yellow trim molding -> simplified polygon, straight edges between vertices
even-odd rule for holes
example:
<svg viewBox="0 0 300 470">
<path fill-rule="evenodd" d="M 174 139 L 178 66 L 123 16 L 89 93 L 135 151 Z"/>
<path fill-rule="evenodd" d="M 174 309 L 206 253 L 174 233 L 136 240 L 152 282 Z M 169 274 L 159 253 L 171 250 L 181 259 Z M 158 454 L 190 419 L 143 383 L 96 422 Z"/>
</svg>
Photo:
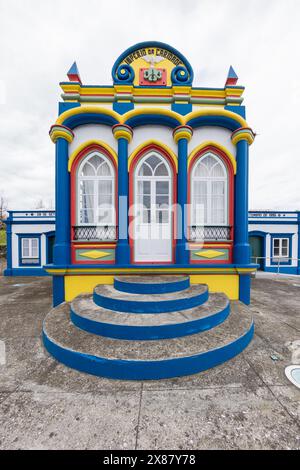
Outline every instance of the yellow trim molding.
<svg viewBox="0 0 300 470">
<path fill-rule="evenodd" d="M 114 118 L 118 121 L 120 122 L 120 115 L 111 109 L 98 106 L 94 106 L 82 105 L 81 106 L 74 108 L 71 109 L 64 112 L 57 118 L 56 123 L 57 125 L 61 125 L 67 119 L 75 115 L 89 113 L 101 114 L 105 114 L 110 116 Z"/>
<path fill-rule="evenodd" d="M 117 153 L 116 154 L 115 150 L 106 143 L 100 140 L 89 140 L 79 145 L 72 153 L 69 158 L 68 165 L 68 170 L 70 173 L 72 166 L 72 165 L 78 154 L 87 147 L 94 144 L 101 146 L 107 150 L 111 155 L 117 166 L 118 162 Z"/>
<path fill-rule="evenodd" d="M 228 296 L 230 300 L 237 300 L 239 296 L 239 277 L 237 274 L 229 275 L 208 275 L 198 274 L 196 275 L 191 275 L 190 280 L 191 284 L 207 284 L 210 292 L 223 292 Z M 97 284 L 113 284 L 113 275 L 93 275 L 77 276 L 67 275 L 64 280 L 65 282 L 65 301 L 71 301 L 78 295 L 85 293 L 92 293 Z"/>
<path fill-rule="evenodd" d="M 231 162 L 233 167 L 234 173 L 235 175 L 237 170 L 237 165 L 236 160 L 232 153 L 224 146 L 214 141 L 205 141 L 193 149 L 188 158 L 188 168 L 190 165 L 192 160 L 196 153 L 197 153 L 206 147 L 211 146 L 222 151 L 227 155 Z"/>
<path fill-rule="evenodd" d="M 79 268 L 44 268 L 46 272 L 55 275 L 76 275 L 81 274 L 85 275 L 94 274 L 147 274 L 163 273 L 166 274 L 180 274 L 184 273 L 189 274 L 225 274 L 249 274 L 256 271 L 256 267 L 246 268 L 234 268 L 236 267 L 228 268 L 202 268 L 198 267 L 194 268 L 92 268 L 83 268 L 77 267 Z"/>
<path fill-rule="evenodd" d="M 175 112 L 168 109 L 163 109 L 158 107 L 156 108 L 139 108 L 129 111 L 120 117 L 122 123 L 126 123 L 130 118 L 140 115 L 147 114 L 156 114 L 168 116 L 177 120 L 180 124 L 184 125 L 185 117 Z"/>
<path fill-rule="evenodd" d="M 174 153 L 172 149 L 165 144 L 159 141 L 154 139 L 151 139 L 144 142 L 137 147 L 135 149 L 130 155 L 128 159 L 128 169 L 129 171 L 133 160 L 135 157 L 143 148 L 148 146 L 152 144 L 160 147 L 168 153 L 174 162 L 174 163 L 176 170 L 177 173 L 178 169 L 178 163 L 176 154 Z"/>
<path fill-rule="evenodd" d="M 232 119 L 239 123 L 242 126 L 240 127 L 244 127 L 248 128 L 248 126 L 246 120 L 239 115 L 231 111 L 230 111 L 223 109 L 211 108 L 213 109 L 206 109 L 194 111 L 186 115 L 184 118 L 185 123 L 189 122 L 192 119 L 203 116 L 209 116 L 214 115 L 227 117 Z"/>
</svg>

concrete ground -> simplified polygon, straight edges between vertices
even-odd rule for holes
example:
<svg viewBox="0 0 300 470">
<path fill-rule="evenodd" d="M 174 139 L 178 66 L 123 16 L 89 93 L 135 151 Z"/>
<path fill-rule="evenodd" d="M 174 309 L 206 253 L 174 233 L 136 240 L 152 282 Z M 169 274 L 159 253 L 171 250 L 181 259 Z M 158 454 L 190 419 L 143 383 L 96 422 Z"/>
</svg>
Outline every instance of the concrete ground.
<svg viewBox="0 0 300 470">
<path fill-rule="evenodd" d="M 0 365 L 0 449 L 255 449 L 300 449 L 300 391 L 286 379 L 284 372 L 286 366 L 296 362 L 300 363 L 300 277 L 261 275 L 253 280 L 252 301 L 251 309 L 255 318 L 256 328 L 255 338 L 247 349 L 238 357 L 223 365 L 199 374 L 183 378 L 144 382 L 117 381 L 95 377 L 69 369 L 52 359 L 44 349 L 40 338 L 43 318 L 51 307 L 51 278 L 0 278 L 0 337 L 6 347 L 6 364 Z"/>
</svg>

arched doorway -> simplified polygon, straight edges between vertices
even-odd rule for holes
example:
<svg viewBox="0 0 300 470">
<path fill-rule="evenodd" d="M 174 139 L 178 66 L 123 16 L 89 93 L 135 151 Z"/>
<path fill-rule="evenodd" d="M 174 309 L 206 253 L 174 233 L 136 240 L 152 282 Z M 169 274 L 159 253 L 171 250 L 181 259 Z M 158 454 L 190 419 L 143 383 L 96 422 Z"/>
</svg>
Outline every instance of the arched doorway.
<svg viewBox="0 0 300 470">
<path fill-rule="evenodd" d="M 172 194 L 173 194 L 172 170 L 166 158 L 157 151 L 150 151 L 137 163 L 134 173 L 134 225 L 133 229 L 134 247 L 134 262 L 141 262 L 158 263 L 172 261 L 172 215 L 171 210 L 173 202 Z"/>
<path fill-rule="evenodd" d="M 249 241 L 251 252 L 251 262 L 259 265 L 259 270 L 264 270 L 265 262 L 265 258 L 264 260 L 265 254 L 264 245 L 265 239 L 264 235 L 254 232 L 249 236 Z"/>
</svg>

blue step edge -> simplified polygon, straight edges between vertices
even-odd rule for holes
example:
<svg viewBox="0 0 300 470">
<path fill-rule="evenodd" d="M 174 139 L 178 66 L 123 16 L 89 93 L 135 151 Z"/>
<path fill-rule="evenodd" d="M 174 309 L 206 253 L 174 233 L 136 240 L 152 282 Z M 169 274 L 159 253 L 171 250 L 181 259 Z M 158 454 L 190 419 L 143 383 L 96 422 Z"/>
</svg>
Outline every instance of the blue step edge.
<svg viewBox="0 0 300 470">
<path fill-rule="evenodd" d="M 141 313 L 145 314 L 150 313 L 165 313 L 189 309 L 201 305 L 207 301 L 209 296 L 208 289 L 202 293 L 192 297 L 162 301 L 129 301 L 120 299 L 116 299 L 100 295 L 94 291 L 93 296 L 93 300 L 95 304 L 104 308 L 120 312 L 133 313 Z"/>
<path fill-rule="evenodd" d="M 190 286 L 190 282 L 189 278 L 183 280 L 165 283 L 146 283 L 126 282 L 118 279 L 114 279 L 114 287 L 116 290 L 128 293 L 141 294 L 154 294 L 167 293 L 178 292 L 182 290 L 186 289 Z"/>
<path fill-rule="evenodd" d="M 209 316 L 195 320 L 183 323 L 154 326 L 141 326 L 119 325 L 92 320 L 78 315 L 70 308 L 70 318 L 74 325 L 79 328 L 90 333 L 115 339 L 136 340 L 152 340 L 176 338 L 197 333 L 211 329 L 224 321 L 228 316 L 230 312 L 230 306 L 229 303 L 226 307 L 218 312 Z"/>
<path fill-rule="evenodd" d="M 68 349 L 66 349 L 52 341 L 47 336 L 43 329 L 43 340 L 45 348 L 55 359 L 69 367 L 76 370 L 98 376 L 121 380 L 153 380 L 177 377 L 195 374 L 221 364 L 231 359 L 240 353 L 247 347 L 254 335 L 254 323 L 253 320 L 248 331 L 236 340 L 222 347 L 207 351 L 194 356 L 157 361 L 141 361 L 111 360 L 82 353 Z"/>
</svg>

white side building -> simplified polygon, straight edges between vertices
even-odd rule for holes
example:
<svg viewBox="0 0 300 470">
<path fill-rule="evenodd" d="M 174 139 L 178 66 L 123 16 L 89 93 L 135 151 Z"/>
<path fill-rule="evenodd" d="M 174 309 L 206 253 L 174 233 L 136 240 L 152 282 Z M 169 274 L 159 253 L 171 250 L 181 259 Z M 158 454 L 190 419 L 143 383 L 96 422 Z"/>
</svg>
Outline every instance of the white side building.
<svg viewBox="0 0 300 470">
<path fill-rule="evenodd" d="M 252 262 L 259 264 L 261 270 L 272 272 L 277 272 L 289 274 L 300 274 L 300 242 L 299 237 L 300 215 L 300 211 L 249 211 L 249 240 L 252 252 Z"/>
<path fill-rule="evenodd" d="M 48 275 L 42 267 L 48 263 L 52 263 L 52 257 L 55 234 L 55 211 L 33 210 L 35 211 L 9 211 L 9 215 L 5 222 L 7 227 L 7 267 L 3 274 L 6 276 L 27 276 Z"/>
</svg>

